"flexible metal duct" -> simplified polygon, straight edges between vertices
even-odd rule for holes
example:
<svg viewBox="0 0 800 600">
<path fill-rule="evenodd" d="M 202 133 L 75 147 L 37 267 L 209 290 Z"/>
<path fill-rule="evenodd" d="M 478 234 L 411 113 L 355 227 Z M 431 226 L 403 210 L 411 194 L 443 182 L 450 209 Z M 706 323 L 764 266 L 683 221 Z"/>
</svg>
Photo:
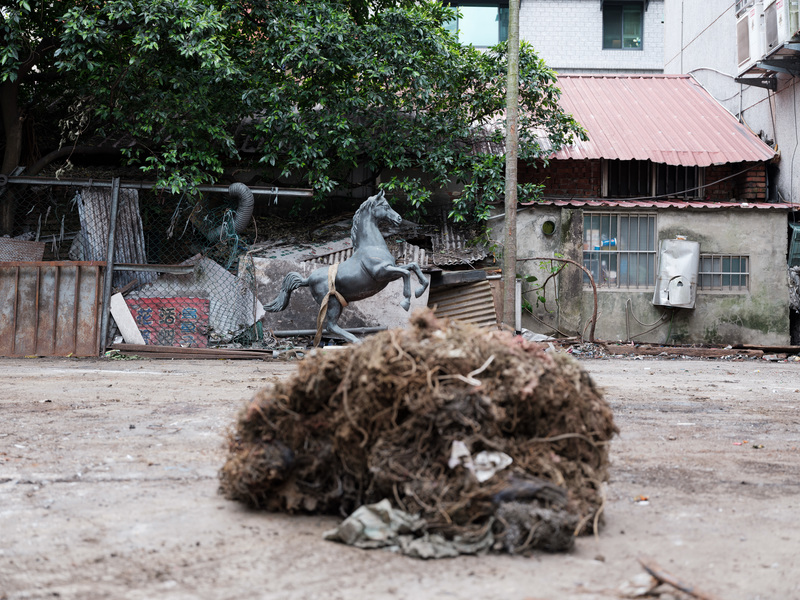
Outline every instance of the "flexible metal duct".
<svg viewBox="0 0 800 600">
<path fill-rule="evenodd" d="M 238 205 L 235 212 L 234 225 L 235 233 L 240 234 L 244 232 L 248 225 L 252 217 L 254 208 L 254 196 L 249 187 L 242 183 L 237 182 L 230 185 L 228 191 L 230 198 L 238 201 Z M 223 231 L 224 223 L 213 229 L 207 233 L 207 238 L 213 242 L 219 240 Z"/>
</svg>

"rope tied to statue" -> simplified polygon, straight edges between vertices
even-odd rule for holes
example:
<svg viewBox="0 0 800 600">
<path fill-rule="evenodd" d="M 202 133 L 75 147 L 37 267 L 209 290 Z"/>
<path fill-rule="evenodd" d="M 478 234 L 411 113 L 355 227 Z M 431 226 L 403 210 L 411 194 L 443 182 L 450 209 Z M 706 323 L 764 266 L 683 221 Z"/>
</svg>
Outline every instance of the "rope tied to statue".
<svg viewBox="0 0 800 600">
<path fill-rule="evenodd" d="M 331 295 L 334 295 L 344 309 L 348 304 L 344 297 L 335 289 L 335 281 L 338 270 L 339 263 L 335 263 L 328 268 L 328 291 L 321 302 L 317 320 L 317 329 L 313 346 L 316 347 L 320 343 L 323 327 L 327 314 L 329 300 Z"/>
</svg>

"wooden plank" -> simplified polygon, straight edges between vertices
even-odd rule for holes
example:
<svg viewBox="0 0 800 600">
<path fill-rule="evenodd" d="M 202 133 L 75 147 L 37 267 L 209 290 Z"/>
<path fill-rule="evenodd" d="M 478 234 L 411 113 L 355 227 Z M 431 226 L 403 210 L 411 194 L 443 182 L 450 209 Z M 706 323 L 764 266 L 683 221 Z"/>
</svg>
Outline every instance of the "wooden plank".
<svg viewBox="0 0 800 600">
<path fill-rule="evenodd" d="M 674 347 L 644 345 L 646 346 L 637 346 L 602 344 L 610 354 L 626 354 L 656 356 L 661 355 L 698 357 L 715 358 L 731 356 L 759 357 L 763 356 L 764 352 L 760 350 L 728 349 L 718 348 Z"/>
<path fill-rule="evenodd" d="M 791 345 L 783 346 L 761 345 L 744 344 L 736 346 L 740 348 L 751 350 L 761 350 L 765 352 L 793 354 L 800 354 L 800 346 L 793 346 Z"/>
<path fill-rule="evenodd" d="M 118 293 L 111 296 L 110 305 L 110 311 L 126 343 L 144 345 L 145 341 L 121 293 Z"/>
<path fill-rule="evenodd" d="M 269 350 L 208 348 L 190 348 L 167 346 L 128 344 L 113 344 L 110 348 L 128 354 L 135 354 L 149 357 L 170 358 L 209 358 L 242 359 L 246 358 L 255 359 L 272 359 L 273 351 Z"/>
</svg>

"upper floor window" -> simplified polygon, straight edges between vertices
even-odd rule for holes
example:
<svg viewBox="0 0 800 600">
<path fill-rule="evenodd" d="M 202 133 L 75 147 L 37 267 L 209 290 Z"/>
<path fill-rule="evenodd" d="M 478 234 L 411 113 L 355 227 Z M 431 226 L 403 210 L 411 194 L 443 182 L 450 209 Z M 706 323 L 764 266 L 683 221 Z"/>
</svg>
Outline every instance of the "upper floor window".
<svg viewBox="0 0 800 600">
<path fill-rule="evenodd" d="M 652 174 L 653 166 L 650 161 L 628 160 L 612 160 L 604 162 L 605 190 L 604 197 L 645 197 L 651 195 L 652 187 Z"/>
<path fill-rule="evenodd" d="M 701 167 L 659 164 L 655 168 L 655 194 L 659 196 L 681 197 L 685 199 L 701 197 L 704 171 Z"/>
<path fill-rule="evenodd" d="M 603 2 L 603 49 L 620 49 L 641 50 L 643 33 L 643 2 Z"/>
<path fill-rule="evenodd" d="M 445 24 L 445 28 L 456 33 L 460 42 L 466 45 L 472 45 L 476 47 L 488 47 L 507 40 L 508 34 L 508 0 L 498 2 L 461 0 L 457 2 L 450 2 L 451 6 L 457 9 L 460 14 L 457 18 Z"/>
<path fill-rule="evenodd" d="M 647 197 L 651 196 L 690 199 L 702 197 L 704 180 L 704 169 L 696 166 L 681 166 L 662 164 L 655 164 L 649 161 L 629 160 L 608 160 L 603 162 L 603 197 L 620 198 Z"/>
</svg>

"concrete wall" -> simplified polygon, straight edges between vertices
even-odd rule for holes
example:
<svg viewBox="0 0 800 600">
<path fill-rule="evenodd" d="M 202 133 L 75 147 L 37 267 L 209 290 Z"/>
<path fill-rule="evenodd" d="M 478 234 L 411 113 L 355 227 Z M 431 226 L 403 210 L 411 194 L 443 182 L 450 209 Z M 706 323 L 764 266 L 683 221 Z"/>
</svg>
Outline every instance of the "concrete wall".
<svg viewBox="0 0 800 600">
<path fill-rule="evenodd" d="M 657 212 L 658 240 L 682 235 L 701 244 L 701 253 L 745 254 L 750 256 L 750 290 L 742 292 L 698 291 L 696 309 L 666 309 L 652 305 L 654 287 L 643 290 L 601 289 L 598 294 L 598 318 L 595 335 L 598 340 L 660 343 L 692 343 L 786 345 L 790 343 L 788 286 L 786 273 L 787 217 L 784 211 L 744 210 L 728 211 L 667 210 Z M 588 336 L 587 326 L 592 316 L 593 295 L 590 289 L 582 284 L 582 271 L 570 264 L 549 287 L 545 305 L 535 303 L 538 293 L 531 293 L 531 284 L 524 284 L 523 291 L 533 306 L 533 312 L 523 315 L 523 327 L 538 333 Z M 518 256 L 522 258 L 552 256 L 557 252 L 582 264 L 582 210 L 542 205 L 518 213 Z M 534 261 L 518 262 L 518 275 L 536 275 L 541 283 L 546 275 Z M 501 240 L 503 235 L 503 219 L 492 220 L 494 238 Z M 555 223 L 555 233 L 551 236 L 543 235 L 541 227 L 548 219 Z"/>
<path fill-rule="evenodd" d="M 645 13 L 642 50 L 603 50 L 602 45 L 602 13 L 599 0 L 522 0 L 520 7 L 520 37 L 531 43 L 548 66 L 559 72 L 604 72 L 663 73 L 663 62 L 664 0 L 651 0 Z"/>
<path fill-rule="evenodd" d="M 800 99 L 796 89 L 798 78 L 779 74 L 777 91 L 773 92 L 753 86 L 740 85 L 733 80 L 738 74 L 736 55 L 736 17 L 731 0 L 665 0 L 664 8 L 665 26 L 664 73 L 691 73 L 718 101 L 769 144 L 776 144 L 781 153 L 780 160 L 770 173 L 773 180 L 771 200 L 792 202 L 800 189 L 800 152 L 795 151 L 800 141 L 797 115 L 800 111 Z"/>
</svg>

